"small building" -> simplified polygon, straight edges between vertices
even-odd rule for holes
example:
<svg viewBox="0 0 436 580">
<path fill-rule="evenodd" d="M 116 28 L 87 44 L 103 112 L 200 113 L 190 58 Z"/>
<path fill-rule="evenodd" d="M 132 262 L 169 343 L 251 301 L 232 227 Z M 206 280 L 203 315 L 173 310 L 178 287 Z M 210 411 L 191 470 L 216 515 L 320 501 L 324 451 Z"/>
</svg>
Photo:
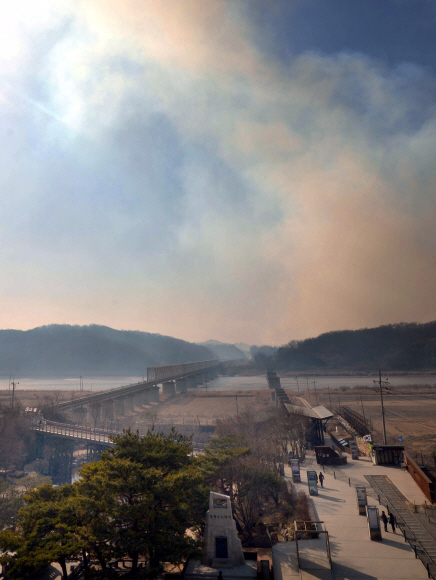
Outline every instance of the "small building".
<svg viewBox="0 0 436 580">
<path fill-rule="evenodd" d="M 317 463 L 321 465 L 342 465 L 347 463 L 347 456 L 341 456 L 334 450 L 330 447 L 326 446 L 315 446 L 314 448 L 316 456 Z"/>
<path fill-rule="evenodd" d="M 373 445 L 373 465 L 399 465 L 403 460 L 403 456 L 404 446 L 396 445 Z"/>
</svg>

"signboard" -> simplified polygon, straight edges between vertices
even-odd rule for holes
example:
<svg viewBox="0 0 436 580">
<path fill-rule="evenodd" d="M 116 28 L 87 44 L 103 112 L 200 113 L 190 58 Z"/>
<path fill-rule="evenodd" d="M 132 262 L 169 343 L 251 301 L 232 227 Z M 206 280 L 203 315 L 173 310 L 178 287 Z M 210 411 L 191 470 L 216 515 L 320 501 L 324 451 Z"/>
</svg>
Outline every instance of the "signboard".
<svg viewBox="0 0 436 580">
<path fill-rule="evenodd" d="M 351 453 L 352 457 L 353 460 L 359 459 L 359 453 L 357 444 L 355 440 L 351 440 L 349 443 Z"/>
<path fill-rule="evenodd" d="M 367 500 L 366 489 L 364 486 L 356 486 L 356 493 L 357 497 L 358 511 L 360 515 L 365 515 L 366 511 Z"/>
<path fill-rule="evenodd" d="M 298 460 L 292 458 L 291 462 L 291 466 L 293 482 L 297 483 L 301 482 L 300 469 Z"/>
<path fill-rule="evenodd" d="M 308 470 L 307 473 L 307 478 L 309 491 L 309 495 L 318 495 L 317 476 L 316 471 Z"/>
<path fill-rule="evenodd" d="M 369 532 L 370 539 L 373 541 L 380 541 L 382 538 L 381 534 L 379 517 L 378 510 L 377 506 L 367 506 L 366 509 L 367 513 L 367 517 Z"/>
</svg>

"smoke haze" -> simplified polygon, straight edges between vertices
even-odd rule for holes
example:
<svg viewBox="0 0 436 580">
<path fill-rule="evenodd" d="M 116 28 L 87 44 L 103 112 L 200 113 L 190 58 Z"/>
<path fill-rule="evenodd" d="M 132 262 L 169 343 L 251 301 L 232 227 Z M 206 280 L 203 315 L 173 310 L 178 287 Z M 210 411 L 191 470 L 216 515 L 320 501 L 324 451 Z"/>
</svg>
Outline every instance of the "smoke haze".
<svg viewBox="0 0 436 580">
<path fill-rule="evenodd" d="M 313 1 L 313 24 L 308 23 L 300 2 L 277 3 L 269 21 L 258 15 L 262 3 L 253 2 L 252 11 L 243 3 L 210 0 L 127 0 L 99 1 L 38 0 L 9 3 L 0 27 L 1 210 L 0 214 L 2 327 L 25 329 L 48 323 L 97 324 L 162 333 L 193 341 L 215 338 L 223 341 L 278 344 L 336 329 L 436 319 L 436 274 L 435 197 L 436 79 L 432 61 L 419 59 L 426 51 L 424 34 L 436 28 L 433 10 L 418 22 L 406 18 L 409 2 L 387 2 L 396 19 L 393 25 L 410 27 L 410 58 L 386 45 L 387 58 L 362 45 L 349 46 L 305 45 L 297 33 L 299 26 L 315 27 L 320 3 Z M 279 20 L 287 21 L 292 38 L 286 39 Z M 349 25 L 358 29 L 356 14 L 349 12 Z M 340 33 L 330 21 L 332 39 Z"/>
</svg>

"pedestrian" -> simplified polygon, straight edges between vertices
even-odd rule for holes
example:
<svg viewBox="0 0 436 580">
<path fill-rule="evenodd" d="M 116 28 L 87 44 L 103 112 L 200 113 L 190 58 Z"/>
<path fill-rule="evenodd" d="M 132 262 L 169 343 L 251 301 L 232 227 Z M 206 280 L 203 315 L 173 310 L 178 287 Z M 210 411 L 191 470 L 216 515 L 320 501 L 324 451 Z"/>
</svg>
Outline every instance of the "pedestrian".
<svg viewBox="0 0 436 580">
<path fill-rule="evenodd" d="M 319 479 L 321 487 L 323 487 L 324 476 L 322 472 L 320 472 L 319 477 Z"/>
<path fill-rule="evenodd" d="M 389 516 L 389 522 L 392 528 L 392 532 L 395 533 L 397 532 L 395 531 L 396 525 L 396 520 L 394 514 L 391 512 Z"/>
<path fill-rule="evenodd" d="M 388 532 L 388 527 L 387 529 L 388 522 L 388 518 L 383 510 L 380 518 L 383 522 L 385 531 Z"/>
</svg>

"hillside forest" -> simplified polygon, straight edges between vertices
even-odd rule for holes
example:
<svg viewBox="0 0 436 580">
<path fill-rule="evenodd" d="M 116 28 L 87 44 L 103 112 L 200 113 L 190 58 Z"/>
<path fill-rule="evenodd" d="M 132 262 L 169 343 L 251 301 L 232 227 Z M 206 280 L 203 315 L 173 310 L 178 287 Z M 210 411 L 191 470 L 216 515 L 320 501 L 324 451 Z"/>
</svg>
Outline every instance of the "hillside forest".
<svg viewBox="0 0 436 580">
<path fill-rule="evenodd" d="M 261 351 L 255 354 L 254 361 L 258 368 L 273 368 L 284 371 L 310 371 L 326 372 L 339 371 L 362 372 L 366 373 L 381 368 L 385 371 L 423 371 L 436 369 L 436 320 L 425 324 L 409 323 L 392 324 L 368 329 L 335 331 L 322 334 L 318 337 L 301 340 L 293 340 L 278 349 L 275 355 L 270 356 Z"/>
</svg>

